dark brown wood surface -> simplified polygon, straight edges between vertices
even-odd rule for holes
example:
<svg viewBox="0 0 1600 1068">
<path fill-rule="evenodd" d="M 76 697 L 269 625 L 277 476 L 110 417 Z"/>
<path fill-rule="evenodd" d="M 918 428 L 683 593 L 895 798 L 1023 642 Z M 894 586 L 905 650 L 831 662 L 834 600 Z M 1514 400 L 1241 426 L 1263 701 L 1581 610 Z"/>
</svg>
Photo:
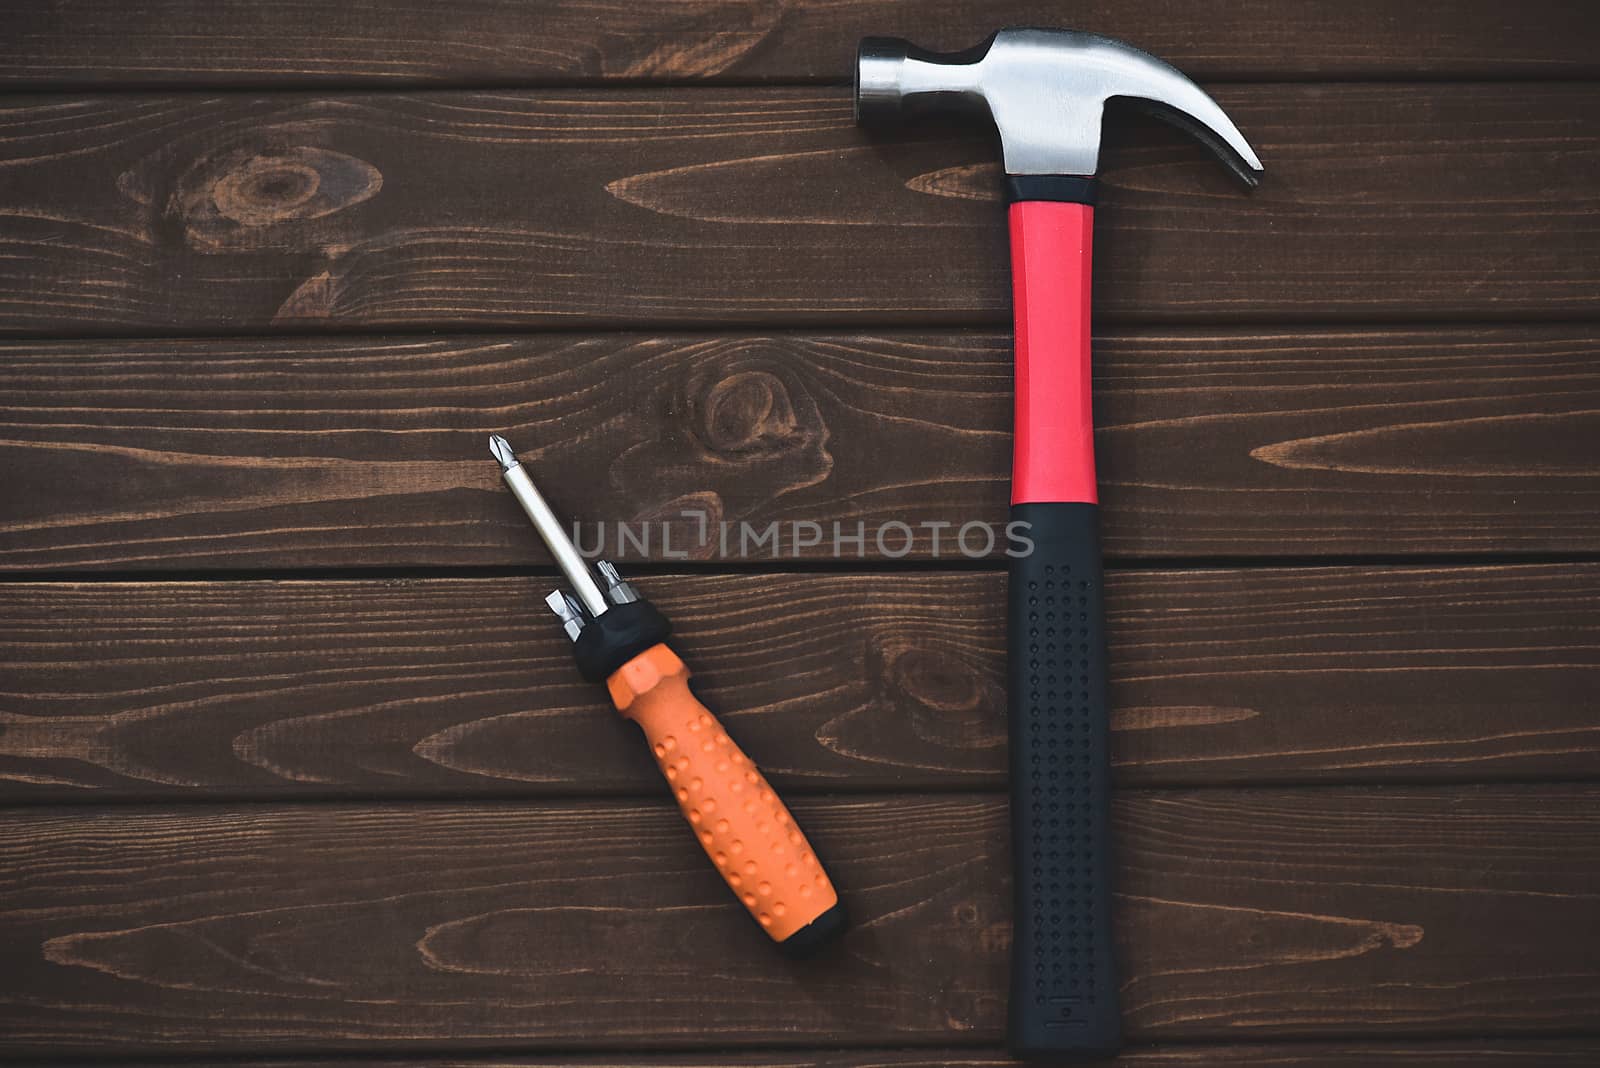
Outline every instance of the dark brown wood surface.
<svg viewBox="0 0 1600 1068">
<path fill-rule="evenodd" d="M 1577 0 L 1525 0 L 1511 8 L 1495 0 L 1410 0 L 1401 19 L 1388 0 L 1279 0 L 1273 4 L 1090 0 L 1065 6 L 1046 0 L 985 0 L 981 3 L 931 4 L 907 0 L 650 0 L 626 5 L 587 0 L 482 0 L 445 4 L 395 4 L 364 0 L 328 4 L 275 0 L 158 0 L 130 6 L 117 0 L 13 0 L 0 24 L 0 85 L 445 83 L 456 85 L 537 81 L 845 80 L 857 37 L 874 34 L 908 35 L 931 48 L 965 48 L 1004 25 L 1072 24 L 1128 40 L 1201 77 L 1575 77 L 1600 73 L 1593 44 L 1599 31 L 1592 7 Z"/>
<path fill-rule="evenodd" d="M 1247 1068 L 1550 1068 L 1589 1068 L 1600 1053 L 1600 1045 L 1590 1039 L 1498 1040 L 1423 1041 L 1385 1044 L 1362 1042 L 1192 1043 L 1136 1048 L 1113 1061 L 1074 1062 L 1092 1065 L 1116 1064 L 1138 1068 L 1193 1068 L 1235 1064 Z M 1000 1068 L 1018 1063 L 1001 1055 L 961 1047 L 921 1050 L 740 1052 L 724 1054 L 575 1054 L 542 1056 L 505 1056 L 474 1054 L 441 1056 L 425 1054 L 403 1059 L 363 1059 L 358 1063 L 373 1068 L 698 1068 L 727 1068 L 736 1064 L 752 1068 Z M 297 1058 L 215 1062 L 245 1068 L 355 1068 L 356 1061 L 334 1058 L 311 1060 Z"/>
<path fill-rule="evenodd" d="M 906 560 L 818 545 L 728 552 L 696 544 L 699 522 L 881 526 L 1005 521 L 1011 389 L 1008 255 L 993 146 L 980 128 L 930 124 L 870 137 L 853 126 L 846 82 L 857 37 L 884 32 L 938 48 L 967 46 L 1002 24 L 1073 23 L 1150 48 L 1208 83 L 1266 160 L 1267 184 L 1250 196 L 1180 132 L 1116 113 L 1107 139 L 1095 255 L 1097 440 L 1107 549 L 1128 1065 L 1583 1067 L 1600 1061 L 1600 376 L 1600 6 L 1566 1 L 1170 0 L 664 0 L 644 3 L 368 0 L 18 0 L 0 15 L 0 525 L 0 1056 L 86 1064 L 579 1065 L 992 1068 L 1002 1057 L 1009 926 L 1002 560 L 917 542 Z M 678 643 L 736 736 L 769 770 L 833 868 L 857 924 L 831 957 L 796 966 L 772 953 L 689 841 L 632 732 L 576 674 L 541 604 L 551 568 L 483 453 L 488 431 L 509 432 L 558 507 L 589 523 L 657 523 L 623 561 L 678 623 Z"/>
<path fill-rule="evenodd" d="M 1003 207 L 989 139 L 924 128 L 873 139 L 853 125 L 847 88 L 338 95 L 25 96 L 0 99 L 0 163 L 14 192 L 1 210 L 0 333 L 241 332 L 391 328 L 1005 322 L 1009 305 Z M 1599 300 L 1600 113 L 1588 84 L 1221 86 L 1217 95 L 1269 164 L 1268 179 L 1252 196 L 1185 135 L 1146 119 L 1113 123 L 1095 253 L 1096 315 L 1102 322 L 1585 317 Z"/>
<path fill-rule="evenodd" d="M 0 800 L 326 796 L 560 796 L 659 792 L 659 774 L 635 734 L 572 669 L 565 640 L 545 619 L 541 598 L 554 579 L 537 578 L 9 585 L 0 639 L 10 694 L 0 725 Z M 1600 564 L 1540 567 L 1255 569 L 1112 574 L 1108 595 L 1118 778 L 1126 785 L 1593 779 L 1600 742 L 1594 703 L 1600 692 Z M 997 573 L 844 573 L 644 577 L 640 585 L 678 624 L 678 643 L 737 738 L 786 790 L 997 789 L 1005 784 L 1003 577 Z M 65 680 L 95 678 L 92 695 Z"/>
<path fill-rule="evenodd" d="M 653 532 L 648 555 L 665 560 L 660 523 L 671 524 L 669 552 L 778 566 L 793 558 L 832 559 L 834 522 L 901 546 L 888 523 L 916 526 L 913 559 L 933 558 L 930 523 L 950 523 L 939 557 L 963 560 L 954 536 L 966 522 L 1006 523 L 1012 359 L 1006 334 L 494 336 L 447 338 L 42 342 L 0 343 L 0 394 L 9 402 L 0 447 L 12 491 L 0 499 L 0 567 L 21 570 L 519 565 L 548 560 L 486 458 L 486 433 L 503 430 L 525 450 L 549 496 L 616 552 L 619 521 Z M 1098 339 L 1096 394 L 1106 547 L 1114 557 L 1239 557 L 1593 551 L 1600 547 L 1600 333 L 1589 325 L 1405 329 L 1136 330 Z M 727 551 L 700 531 L 748 522 L 754 535 L 781 522 L 779 551 L 732 526 Z M 815 522 L 827 536 L 810 547 L 799 523 Z"/>
<path fill-rule="evenodd" d="M 1195 1043 L 1138 1048 L 1126 1052 L 1113 1063 L 1136 1068 L 1195 1068 L 1218 1065 L 1238 1065 L 1247 1068 L 1545 1068 L 1589 1068 L 1600 1055 L 1600 1045 L 1590 1039 L 1496 1040 L 1389 1043 Z M 553 1056 L 421 1055 L 404 1059 L 264 1059 L 218 1062 L 241 1068 L 354 1068 L 358 1064 L 375 1068 L 708 1068 L 742 1065 L 751 1068 L 1000 1068 L 1018 1063 L 1006 1057 L 967 1048 L 923 1050 L 791 1051 L 780 1053 L 670 1054 L 610 1056 L 579 1053 Z M 1111 1061 L 1076 1062 L 1103 1065 Z"/>
<path fill-rule="evenodd" d="M 994 1043 L 1001 1037 L 1008 933 L 1004 799 L 900 796 L 884 799 L 804 800 L 794 808 L 852 900 L 857 924 L 830 957 L 777 965 L 665 802 L 361 806 L 331 805 L 33 810 L 0 824 L 0 938 L 13 984 L 0 1016 L 14 1048 L 69 1052 L 464 1046 L 538 1042 L 567 1047 L 793 1043 L 797 1030 L 821 1029 L 840 1044 Z M 1526 786 L 1434 789 L 1358 788 L 1126 793 L 1116 808 L 1121 874 L 1118 912 L 1127 1028 L 1138 1041 L 1289 1036 L 1507 1034 L 1583 1028 L 1600 1012 L 1600 966 L 1593 955 L 1594 853 L 1600 846 L 1600 788 Z"/>
</svg>

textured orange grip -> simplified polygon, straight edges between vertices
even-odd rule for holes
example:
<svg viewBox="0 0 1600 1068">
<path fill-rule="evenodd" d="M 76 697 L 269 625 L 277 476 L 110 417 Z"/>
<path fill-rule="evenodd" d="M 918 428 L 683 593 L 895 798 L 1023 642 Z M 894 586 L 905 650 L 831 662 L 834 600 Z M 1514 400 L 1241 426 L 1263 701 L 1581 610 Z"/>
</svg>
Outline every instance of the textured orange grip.
<svg viewBox="0 0 1600 1068">
<path fill-rule="evenodd" d="M 792 816 L 751 761 L 689 690 L 687 668 L 665 644 L 657 644 L 626 663 L 606 680 L 616 708 L 641 726 L 682 810 L 708 854 L 740 900 L 773 939 L 782 942 L 837 904 L 837 893 Z"/>
</svg>

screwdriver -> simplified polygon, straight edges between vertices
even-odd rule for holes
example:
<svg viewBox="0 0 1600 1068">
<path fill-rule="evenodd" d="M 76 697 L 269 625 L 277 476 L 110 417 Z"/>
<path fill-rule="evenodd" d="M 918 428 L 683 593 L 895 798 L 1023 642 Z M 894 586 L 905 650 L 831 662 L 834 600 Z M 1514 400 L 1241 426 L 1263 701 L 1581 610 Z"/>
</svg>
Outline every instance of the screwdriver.
<svg viewBox="0 0 1600 1068">
<path fill-rule="evenodd" d="M 492 434 L 489 446 L 507 484 L 554 558 L 571 590 L 553 590 L 545 600 L 571 642 L 579 673 L 590 682 L 604 681 L 616 710 L 640 726 L 686 820 L 730 888 L 769 937 L 790 954 L 803 957 L 844 930 L 848 919 L 833 885 L 806 838 L 762 774 L 689 687 L 689 670 L 665 642 L 671 630 L 667 619 L 621 577 L 612 562 L 602 560 L 591 570 L 503 436 Z"/>
</svg>

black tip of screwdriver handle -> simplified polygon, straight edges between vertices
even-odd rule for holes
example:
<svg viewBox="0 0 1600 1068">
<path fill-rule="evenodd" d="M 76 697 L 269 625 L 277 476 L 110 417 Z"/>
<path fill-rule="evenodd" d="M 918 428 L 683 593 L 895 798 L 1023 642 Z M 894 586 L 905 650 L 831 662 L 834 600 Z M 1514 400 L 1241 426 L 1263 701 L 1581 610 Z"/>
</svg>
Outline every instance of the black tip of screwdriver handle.
<svg viewBox="0 0 1600 1068">
<path fill-rule="evenodd" d="M 803 958 L 814 955 L 831 943 L 849 927 L 849 918 L 841 900 L 821 914 L 810 923 L 779 943 L 779 947 L 788 957 Z"/>
</svg>

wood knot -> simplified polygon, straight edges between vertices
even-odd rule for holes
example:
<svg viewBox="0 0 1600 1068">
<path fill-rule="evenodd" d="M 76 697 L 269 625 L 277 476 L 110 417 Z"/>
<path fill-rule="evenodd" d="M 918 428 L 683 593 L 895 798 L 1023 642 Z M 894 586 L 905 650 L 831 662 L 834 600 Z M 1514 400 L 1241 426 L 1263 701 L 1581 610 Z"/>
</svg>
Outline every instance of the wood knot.
<svg viewBox="0 0 1600 1068">
<path fill-rule="evenodd" d="M 713 494 L 719 514 L 731 520 L 759 519 L 773 499 L 825 480 L 833 466 L 826 448 L 829 434 L 824 415 L 799 374 L 789 369 L 797 362 L 793 348 L 770 340 L 736 339 L 695 343 L 687 375 L 648 379 L 641 388 L 651 391 L 632 403 L 655 405 L 662 433 L 642 438 L 620 454 L 610 469 L 610 481 L 623 494 L 638 502 L 664 501 Z"/>
<path fill-rule="evenodd" d="M 321 175 L 315 167 L 300 159 L 258 156 L 245 161 L 240 167 L 219 177 L 213 188 L 213 201 L 220 214 L 245 225 L 258 226 L 296 217 L 312 202 L 321 185 Z"/>
<path fill-rule="evenodd" d="M 961 661 L 948 655 L 948 651 L 916 647 L 906 649 L 888 659 L 890 683 L 903 694 L 930 711 L 964 714 L 976 709 L 981 703 L 982 691 L 973 675 Z"/>
<path fill-rule="evenodd" d="M 993 655 L 929 634 L 927 621 L 919 616 L 882 624 L 865 635 L 859 671 L 865 687 L 858 704 L 819 727 L 815 738 L 828 751 L 878 767 L 888 764 L 901 769 L 989 776 L 1002 760 L 1005 741 L 1005 692 L 1000 673 L 993 668 Z M 1008 917 L 1000 926 L 1009 928 Z"/>
<path fill-rule="evenodd" d="M 641 546 L 623 545 L 621 530 L 604 532 L 617 546 L 610 550 L 621 559 L 633 547 L 634 556 L 641 552 L 653 558 L 668 559 L 713 559 L 719 554 L 720 528 L 725 519 L 725 507 L 719 495 L 712 491 L 698 491 L 680 495 L 636 513 L 631 524 L 642 531 L 648 531 L 649 542 Z"/>
<path fill-rule="evenodd" d="M 294 241 L 295 227 L 339 212 L 372 198 L 382 187 L 382 174 L 366 161 L 338 152 L 309 145 L 274 149 L 241 150 L 201 162 L 182 178 L 175 209 L 182 215 L 190 243 L 204 247 L 252 247 L 326 243 L 335 237 L 321 230 L 302 230 L 305 241 Z"/>
<path fill-rule="evenodd" d="M 995 731 L 993 709 L 1005 707 L 1002 683 L 967 651 L 946 643 L 893 637 L 876 641 L 869 658 L 876 661 L 886 703 L 898 709 L 916 738 L 943 750 L 975 751 L 999 744 L 1004 740 Z"/>
<path fill-rule="evenodd" d="M 703 445 L 715 453 L 746 458 L 779 454 L 809 445 L 815 438 L 814 432 L 802 424 L 785 384 L 777 375 L 763 371 L 741 371 L 716 381 L 706 392 L 701 408 L 699 435 Z"/>
</svg>

